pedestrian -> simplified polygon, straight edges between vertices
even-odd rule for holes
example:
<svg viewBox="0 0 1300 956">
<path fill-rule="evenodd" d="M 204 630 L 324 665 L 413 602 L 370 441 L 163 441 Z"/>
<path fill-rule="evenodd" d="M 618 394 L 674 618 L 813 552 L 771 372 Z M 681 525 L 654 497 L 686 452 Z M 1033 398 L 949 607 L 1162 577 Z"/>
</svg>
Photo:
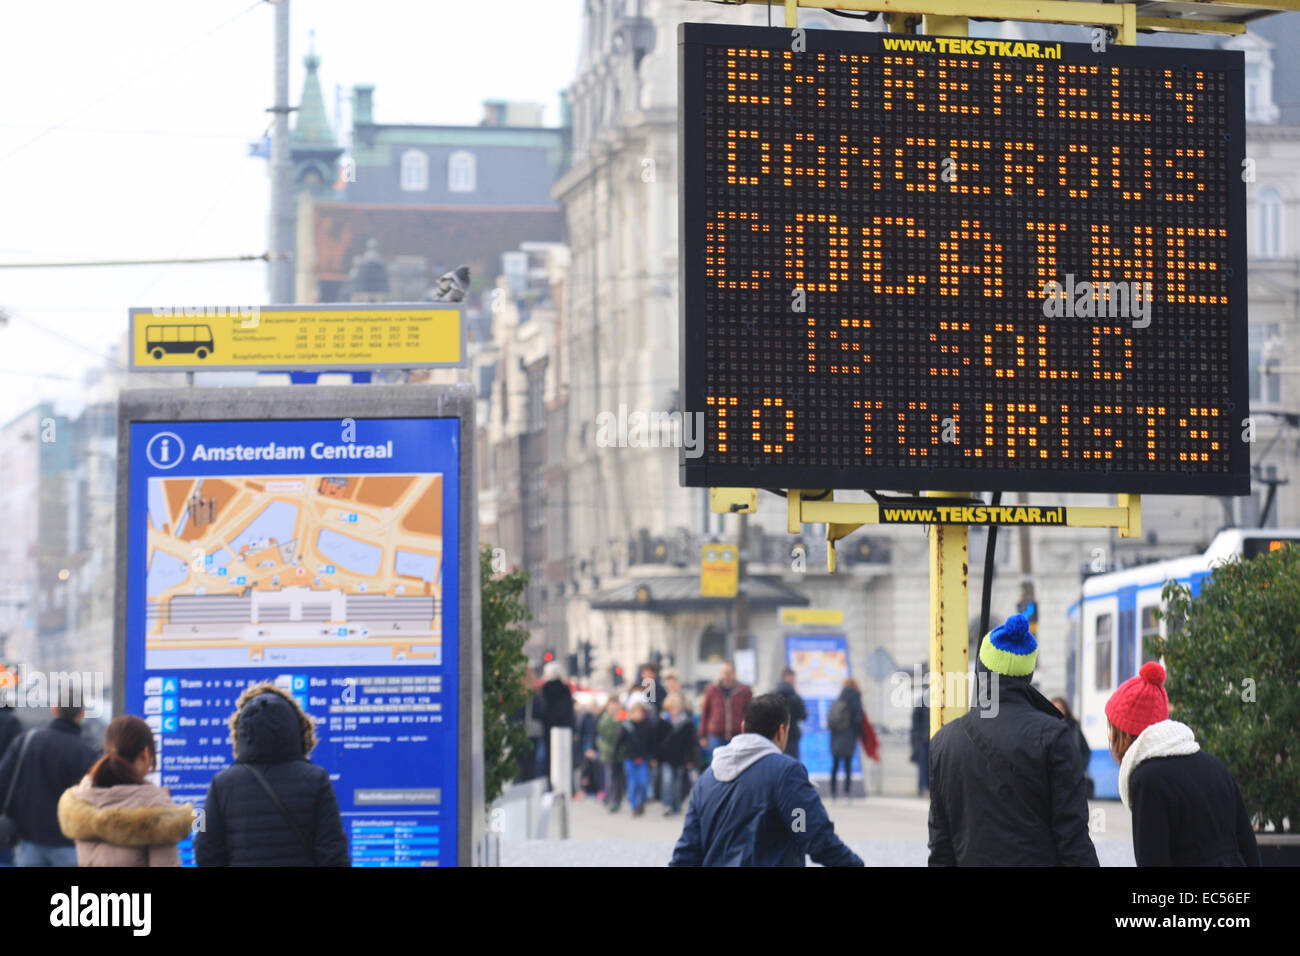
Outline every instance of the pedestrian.
<svg viewBox="0 0 1300 956">
<path fill-rule="evenodd" d="M 1089 832 L 1082 763 L 1073 734 L 1056 708 L 1031 685 L 1038 645 L 1024 616 L 1016 613 L 982 639 L 976 665 L 977 692 L 970 711 L 940 729 L 930 742 L 929 866 L 1099 866 Z"/>
<path fill-rule="evenodd" d="M 628 719 L 623 722 L 618 743 L 615 750 L 622 755 L 627 786 L 627 797 L 633 816 L 641 816 L 644 812 L 644 805 L 648 796 L 651 774 L 657 765 L 655 722 L 649 718 L 649 704 L 638 700 L 629 707 Z"/>
<path fill-rule="evenodd" d="M 1261 866 L 1261 860 L 1250 818 L 1236 780 L 1220 760 L 1200 748 L 1190 727 L 1169 718 L 1169 701 L 1164 687 L 1166 672 L 1158 661 L 1143 663 L 1138 675 L 1123 682 L 1105 704 L 1111 754 L 1119 764 L 1119 790 L 1122 801 L 1132 814 L 1132 838 L 1137 866 Z"/>
<path fill-rule="evenodd" d="M 0 667 L 0 759 L 4 756 L 10 744 L 22 731 L 22 727 L 9 700 L 10 688 L 15 680 L 14 674 Z M 0 867 L 13 865 L 13 849 L 0 843 Z M 4 794 L 0 791 L 0 814 L 4 811 Z"/>
<path fill-rule="evenodd" d="M 773 692 L 753 699 L 745 708 L 739 734 L 714 752 L 712 766 L 702 774 L 691 796 L 682 833 L 674 849 L 670 866 L 804 866 L 806 855 L 824 866 L 863 866 L 862 860 L 838 838 L 804 766 L 784 753 L 791 719 L 783 697 Z"/>
<path fill-rule="evenodd" d="M 599 717 L 603 711 L 600 701 L 593 697 L 583 709 L 574 738 L 577 758 L 574 765 L 578 768 L 579 784 L 578 792 L 593 796 L 603 789 L 601 770 L 597 749 L 597 728 Z"/>
<path fill-rule="evenodd" d="M 685 711 L 681 694 L 669 693 L 664 702 L 664 712 L 659 722 L 658 753 L 662 783 L 660 791 L 665 809 L 664 816 L 679 813 L 689 782 L 689 774 L 698 764 L 698 745 L 694 724 L 689 714 Z"/>
<path fill-rule="evenodd" d="M 15 712 L 15 708 L 11 704 L 7 698 L 4 683 L 6 672 L 0 668 L 0 758 L 5 754 L 11 742 L 22 733 L 22 725 Z"/>
<path fill-rule="evenodd" d="M 796 760 L 800 759 L 799 745 L 802 735 L 801 722 L 807 718 L 807 712 L 805 704 L 795 688 L 796 674 L 792 668 L 786 667 L 782 673 L 782 678 L 775 691 L 785 699 L 790 715 L 790 729 L 785 753 Z"/>
<path fill-rule="evenodd" d="M 553 661 L 546 664 L 543 670 L 543 682 L 540 689 L 543 725 L 542 760 L 538 768 L 538 776 L 550 778 L 550 764 L 549 760 L 551 737 L 551 731 L 556 728 L 566 728 L 572 731 L 575 724 L 575 709 L 572 691 L 565 681 L 565 676 L 559 664 Z"/>
<path fill-rule="evenodd" d="M 204 806 L 204 823 L 194 839 L 195 859 L 198 866 L 349 866 L 348 841 L 343 829 L 337 799 L 327 771 L 307 759 L 318 742 L 312 718 L 304 712 L 292 695 L 269 681 L 248 686 L 239 697 L 229 722 L 235 763 L 216 774 L 208 788 Z"/>
<path fill-rule="evenodd" d="M 693 714 L 692 702 L 690 697 L 683 689 L 679 672 L 675 669 L 670 667 L 664 671 L 663 678 L 665 697 L 672 694 L 679 694 L 684 711 L 689 715 Z"/>
<path fill-rule="evenodd" d="M 659 680 L 659 667 L 651 661 L 640 665 L 639 672 L 641 679 L 641 690 L 650 705 L 650 716 L 655 719 L 661 715 L 667 693 L 664 686 Z"/>
<path fill-rule="evenodd" d="M 82 738 L 81 725 L 85 715 L 79 687 L 72 687 L 63 705 L 50 708 L 54 716 L 46 727 L 28 731 L 13 740 L 0 763 L 0 817 L 8 817 L 13 823 L 17 838 L 13 861 L 18 867 L 77 866 L 77 855 L 73 842 L 64 835 L 59 825 L 57 807 L 62 794 L 81 780 L 98 756 L 94 748 Z"/>
<path fill-rule="evenodd" d="M 910 739 L 911 749 L 910 759 L 917 765 L 918 780 L 917 787 L 919 797 L 926 797 L 929 793 L 930 716 L 927 692 L 924 686 L 917 692 L 917 701 L 912 710 Z"/>
<path fill-rule="evenodd" d="M 157 752 L 153 733 L 145 721 L 133 715 L 121 715 L 109 723 L 104 736 L 105 753 L 78 785 L 63 792 L 57 810 L 62 833 L 75 841 L 77 864 L 82 867 L 179 867 L 180 858 L 177 844 L 188 836 L 195 820 L 192 804 L 175 805 L 167 789 L 147 781 L 146 776 L 157 768 Z"/>
<path fill-rule="evenodd" d="M 748 686 L 737 681 L 733 662 L 727 661 L 721 665 L 719 680 L 706 688 L 700 712 L 700 745 L 710 754 L 718 747 L 729 742 L 740 730 L 745 709 L 752 698 L 752 691 Z"/>
<path fill-rule="evenodd" d="M 864 709 L 859 685 L 850 677 L 845 680 L 840 695 L 832 705 L 827 716 L 827 725 L 830 732 L 830 749 L 832 760 L 830 779 L 831 800 L 837 799 L 837 772 L 840 765 L 844 768 L 844 793 L 847 800 L 852 798 L 852 759 L 863 736 Z"/>
<path fill-rule="evenodd" d="M 530 747 L 526 762 L 526 775 L 521 779 L 530 780 L 550 773 L 546 759 L 547 753 L 547 744 L 544 715 L 545 707 L 540 686 L 531 668 L 526 668 L 523 679 L 528 696 L 524 709 L 524 724 Z"/>
<path fill-rule="evenodd" d="M 1091 758 L 1091 749 L 1079 723 L 1071 711 L 1067 700 L 1063 697 L 1058 696 L 1051 699 L 1052 703 L 1062 715 L 1066 723 L 1070 726 L 1077 741 L 1084 767 L 1086 790 L 1086 798 L 1091 799 L 1094 792 L 1094 783 L 1088 771 Z"/>
<path fill-rule="evenodd" d="M 618 744 L 622 729 L 620 715 L 622 708 L 616 695 L 611 695 L 606 702 L 605 709 L 597 723 L 596 739 L 597 753 L 602 766 L 604 786 L 604 800 L 610 812 L 617 812 L 621 804 L 625 782 L 622 764 L 617 752 Z"/>
</svg>

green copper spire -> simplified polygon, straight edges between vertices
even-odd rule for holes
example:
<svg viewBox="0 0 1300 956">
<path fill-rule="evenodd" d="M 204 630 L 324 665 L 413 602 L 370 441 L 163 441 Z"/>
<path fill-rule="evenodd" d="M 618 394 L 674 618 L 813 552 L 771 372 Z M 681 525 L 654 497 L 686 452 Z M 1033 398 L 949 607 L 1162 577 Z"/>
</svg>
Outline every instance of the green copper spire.
<svg viewBox="0 0 1300 956">
<path fill-rule="evenodd" d="M 314 31 L 310 31 L 309 52 L 303 61 L 307 71 L 299 106 L 291 136 L 290 144 L 292 149 L 332 149 L 336 145 L 327 116 L 317 73 L 320 60 L 314 49 Z"/>
</svg>

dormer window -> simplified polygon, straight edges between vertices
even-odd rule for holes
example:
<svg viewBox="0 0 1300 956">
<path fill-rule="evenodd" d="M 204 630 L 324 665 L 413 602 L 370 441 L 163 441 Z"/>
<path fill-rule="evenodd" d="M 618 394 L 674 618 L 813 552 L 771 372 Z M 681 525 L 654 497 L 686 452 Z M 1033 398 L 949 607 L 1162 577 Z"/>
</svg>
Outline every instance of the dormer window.
<svg viewBox="0 0 1300 956">
<path fill-rule="evenodd" d="M 1224 41 L 1223 48 L 1233 50 L 1241 50 L 1244 54 L 1245 115 L 1248 123 L 1276 123 L 1279 118 L 1279 108 L 1275 102 L 1273 89 L 1274 67 L 1271 44 L 1262 38 L 1248 33 Z"/>
<path fill-rule="evenodd" d="M 428 156 L 420 150 L 408 150 L 402 154 L 401 161 L 400 184 L 403 191 L 426 191 L 428 187 Z"/>
<path fill-rule="evenodd" d="M 473 154 L 465 151 L 458 151 L 451 154 L 448 167 L 448 190 L 454 192 L 473 192 L 476 188 L 476 161 Z"/>
<path fill-rule="evenodd" d="M 1271 186 L 1267 186 L 1260 189 L 1257 195 L 1256 218 L 1257 238 L 1257 254 L 1260 258 L 1277 259 L 1284 257 L 1286 242 L 1283 197 L 1277 189 Z"/>
</svg>

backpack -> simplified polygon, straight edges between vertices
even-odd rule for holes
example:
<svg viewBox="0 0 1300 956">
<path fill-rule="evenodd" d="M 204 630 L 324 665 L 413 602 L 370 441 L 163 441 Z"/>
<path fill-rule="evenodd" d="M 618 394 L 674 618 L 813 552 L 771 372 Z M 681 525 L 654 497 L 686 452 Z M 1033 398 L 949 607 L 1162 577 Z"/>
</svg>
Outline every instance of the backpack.
<svg viewBox="0 0 1300 956">
<path fill-rule="evenodd" d="M 841 732 L 850 728 L 850 714 L 847 701 L 842 698 L 836 700 L 830 709 L 827 716 L 827 725 L 830 730 L 837 732 Z"/>
</svg>

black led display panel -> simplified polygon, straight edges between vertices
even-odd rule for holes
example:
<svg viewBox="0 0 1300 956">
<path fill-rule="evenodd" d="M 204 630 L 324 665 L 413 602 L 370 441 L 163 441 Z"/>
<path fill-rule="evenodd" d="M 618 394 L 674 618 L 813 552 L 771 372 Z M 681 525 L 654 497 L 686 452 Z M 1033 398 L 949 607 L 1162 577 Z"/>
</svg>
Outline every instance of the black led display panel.
<svg viewBox="0 0 1300 956">
<path fill-rule="evenodd" d="M 1225 495 L 1248 493 L 1243 60 L 1241 52 L 1065 44 L 683 24 L 679 34 L 683 408 L 704 415 L 703 447 L 682 451 L 682 483 L 697 486 L 1063 491 Z"/>
</svg>

